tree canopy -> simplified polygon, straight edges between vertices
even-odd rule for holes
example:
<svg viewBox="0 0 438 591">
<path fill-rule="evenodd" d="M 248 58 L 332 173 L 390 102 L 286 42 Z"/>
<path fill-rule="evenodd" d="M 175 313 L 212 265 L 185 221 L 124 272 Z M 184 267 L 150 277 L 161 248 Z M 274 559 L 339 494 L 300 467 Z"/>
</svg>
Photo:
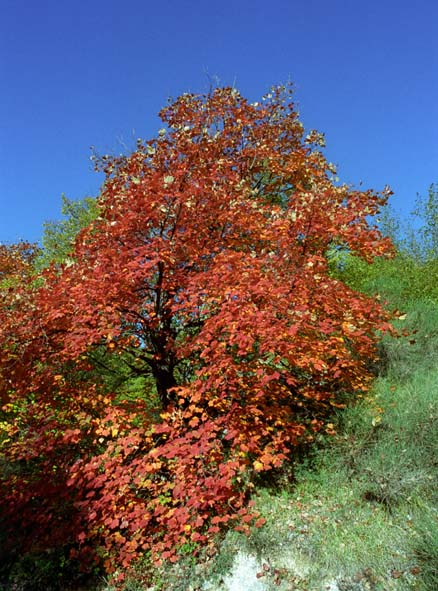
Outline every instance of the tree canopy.
<svg viewBox="0 0 438 591">
<path fill-rule="evenodd" d="M 263 523 L 248 504 L 254 477 L 280 466 L 300 442 L 310 441 L 319 430 L 330 431 L 329 412 L 369 386 L 378 333 L 389 328 L 388 318 L 377 301 L 355 292 L 330 274 L 329 251 L 341 247 L 368 261 L 374 257 L 391 254 L 391 245 L 369 221 L 386 202 L 388 192 L 359 191 L 334 183 L 334 169 L 321 152 L 322 136 L 314 131 L 306 136 L 287 87 L 275 87 L 258 103 L 249 103 L 234 88 L 218 88 L 205 95 L 184 94 L 160 112 L 164 127 L 153 140 L 139 141 L 136 150 L 127 156 L 101 158 L 96 164 L 107 175 L 92 215 L 75 237 L 70 256 L 39 272 L 37 284 L 22 283 L 5 292 L 0 311 L 0 371 L 9 394 L 5 410 L 8 443 L 1 448 L 12 468 L 0 483 L 11 523 L 24 523 L 23 531 L 46 544 L 53 543 L 54 532 L 86 560 L 102 560 L 110 571 L 114 555 L 124 564 L 150 550 L 157 559 L 175 559 L 183 544 L 207 544 L 224 527 L 248 528 Z M 105 377 L 115 373 L 136 386 L 124 389 Z"/>
</svg>

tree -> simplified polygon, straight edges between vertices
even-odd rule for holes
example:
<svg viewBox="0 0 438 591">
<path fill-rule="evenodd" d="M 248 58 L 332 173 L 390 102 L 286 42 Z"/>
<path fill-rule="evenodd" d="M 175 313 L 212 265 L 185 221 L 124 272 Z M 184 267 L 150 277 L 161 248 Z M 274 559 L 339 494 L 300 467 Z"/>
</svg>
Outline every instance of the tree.
<svg viewBox="0 0 438 591">
<path fill-rule="evenodd" d="M 87 226 L 94 220 L 97 215 L 97 204 L 95 199 L 91 197 L 87 197 L 77 200 L 68 199 L 65 195 L 62 195 L 62 203 L 61 212 L 65 219 L 55 222 L 46 222 L 44 225 L 44 233 L 42 239 L 42 249 L 35 263 L 37 269 L 41 270 L 53 264 L 59 265 L 66 262 L 74 249 L 74 244 L 76 237 L 80 230 Z"/>
<path fill-rule="evenodd" d="M 20 280 L 30 276 L 33 262 L 39 251 L 37 245 L 26 242 L 20 242 L 16 244 L 0 244 L 0 284 L 3 290 L 12 285 L 15 281 Z"/>
<path fill-rule="evenodd" d="M 1 322 L 0 327 L 0 341 L 6 350 L 7 334 L 7 327 L 15 322 L 15 310 L 17 306 L 21 306 L 21 291 L 23 287 L 30 283 L 33 272 L 33 266 L 35 259 L 39 252 L 37 245 L 26 242 L 20 242 L 16 244 L 0 244 L 0 318 Z M 10 352 L 8 351 L 4 364 L 0 364 L 0 402 L 5 403 L 7 399 L 8 387 L 7 379 L 2 375 L 10 361 L 8 361 Z M 24 295 L 27 300 L 29 290 L 24 290 Z"/>
<path fill-rule="evenodd" d="M 41 279 L 35 272 L 35 265 L 42 253 L 37 245 L 21 242 L 17 244 L 0 245 L 0 462 L 1 469 L 0 486 L 2 491 L 0 505 L 0 552 L 2 577 L 17 557 L 30 550 L 38 551 L 59 546 L 72 541 L 77 533 L 75 521 L 74 499 L 65 484 L 69 473 L 61 467 L 75 461 L 77 453 L 73 446 L 59 446 L 59 436 L 65 434 L 66 425 L 72 425 L 74 409 L 71 400 L 63 404 L 61 387 L 56 393 L 57 376 L 55 366 L 46 360 L 54 353 L 44 333 L 37 301 Z M 82 399 L 81 404 L 76 406 L 76 413 L 83 417 L 85 407 Z M 86 379 L 82 376 L 82 387 L 86 388 Z"/>
<path fill-rule="evenodd" d="M 254 475 L 281 466 L 298 442 L 312 439 L 316 430 L 325 429 L 329 410 L 344 403 L 346 395 L 368 389 L 370 359 L 374 357 L 378 331 L 389 329 L 388 318 L 376 301 L 354 292 L 329 274 L 328 251 L 339 245 L 367 260 L 392 252 L 390 244 L 368 221 L 386 201 L 387 195 L 334 185 L 331 166 L 321 153 L 322 137 L 314 131 L 305 137 L 287 88 L 275 88 L 259 103 L 249 104 L 235 89 L 219 88 L 206 95 L 184 94 L 159 113 L 165 126 L 154 140 L 142 141 L 128 157 L 104 157 L 98 164 L 107 176 L 97 203 L 98 215 L 76 237 L 71 261 L 45 270 L 35 301 L 35 317 L 29 322 L 24 310 L 15 319 L 34 336 L 18 343 L 28 382 L 14 381 L 17 400 L 30 395 L 42 426 L 23 429 L 11 448 L 15 457 L 26 460 L 30 449 L 48 459 L 39 473 L 40 481 L 53 463 L 67 485 L 75 510 L 76 539 L 84 550 L 99 543 L 109 569 L 115 553 L 125 565 L 147 549 L 158 557 L 174 559 L 182 543 L 207 543 L 221 528 L 233 525 L 245 529 L 256 520 L 247 503 Z M 131 375 L 146 378 L 143 396 L 127 400 L 101 383 L 95 371 L 96 354 L 106 364 L 117 358 Z M 9 323 L 8 332 L 13 335 L 17 325 Z M 13 493 L 7 496 L 15 512 Z"/>
</svg>

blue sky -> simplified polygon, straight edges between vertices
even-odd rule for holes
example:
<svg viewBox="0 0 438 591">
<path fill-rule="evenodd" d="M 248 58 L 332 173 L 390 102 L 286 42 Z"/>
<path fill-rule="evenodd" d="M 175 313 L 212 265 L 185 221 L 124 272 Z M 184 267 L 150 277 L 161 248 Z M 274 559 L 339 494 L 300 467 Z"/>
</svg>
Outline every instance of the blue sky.
<svg viewBox="0 0 438 591">
<path fill-rule="evenodd" d="M 136 137 L 152 137 L 161 126 L 156 114 L 169 97 L 188 91 L 203 93 L 216 78 L 223 85 L 234 85 L 247 97 L 256 101 L 270 86 L 292 80 L 296 88 L 296 98 L 304 127 L 325 132 L 328 158 L 337 164 L 341 181 L 381 190 L 388 183 L 396 193 L 391 203 L 404 214 L 412 208 L 417 192 L 425 195 L 430 184 L 438 181 L 438 2 L 434 0 L 329 0 L 172 0 L 77 1 L 55 0 L 0 0 L 0 242 L 22 239 L 39 240 L 43 222 L 59 218 L 62 192 L 72 199 L 97 194 L 102 178 L 91 170 L 90 145 L 100 153 L 120 153 L 134 148 Z"/>
</svg>

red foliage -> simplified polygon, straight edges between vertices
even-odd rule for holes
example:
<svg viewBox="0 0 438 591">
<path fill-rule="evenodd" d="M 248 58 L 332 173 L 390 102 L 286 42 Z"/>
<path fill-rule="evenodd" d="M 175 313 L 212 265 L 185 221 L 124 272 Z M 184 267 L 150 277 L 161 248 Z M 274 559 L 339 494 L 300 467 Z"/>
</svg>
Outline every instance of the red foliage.
<svg viewBox="0 0 438 591">
<path fill-rule="evenodd" d="M 385 202 L 387 196 L 334 185 L 328 164 L 318 147 L 321 139 L 315 132 L 305 138 L 287 89 L 275 89 L 259 104 L 250 104 L 233 89 L 223 88 L 206 96 L 184 95 L 160 113 L 166 127 L 155 140 L 138 143 L 137 150 L 127 157 L 105 158 L 100 163 L 107 176 L 99 200 L 100 216 L 77 237 L 72 264 L 44 271 L 41 285 L 32 289 L 31 304 L 14 307 L 14 316 L 2 309 L 4 352 L 0 369 L 7 372 L 13 404 L 4 408 L 10 419 L 10 442 L 3 454 L 22 466 L 1 484 L 10 512 L 27 526 L 40 522 L 39 539 L 63 522 L 65 542 L 75 539 L 85 554 L 95 546 L 109 571 L 115 555 L 123 565 L 150 549 L 156 558 L 175 560 L 179 548 L 188 542 L 206 544 L 223 528 L 233 525 L 244 529 L 264 523 L 247 503 L 254 474 L 280 467 L 298 442 L 310 439 L 323 426 L 331 406 L 339 405 L 345 394 L 366 390 L 370 381 L 369 362 L 375 355 L 376 331 L 388 329 L 387 318 L 377 302 L 356 293 L 329 275 L 327 250 L 340 245 L 367 259 L 390 252 L 390 244 L 367 222 Z M 139 393 L 135 401 L 124 400 L 99 377 L 99 364 L 117 364 L 132 376 L 150 376 L 156 387 Z"/>
</svg>

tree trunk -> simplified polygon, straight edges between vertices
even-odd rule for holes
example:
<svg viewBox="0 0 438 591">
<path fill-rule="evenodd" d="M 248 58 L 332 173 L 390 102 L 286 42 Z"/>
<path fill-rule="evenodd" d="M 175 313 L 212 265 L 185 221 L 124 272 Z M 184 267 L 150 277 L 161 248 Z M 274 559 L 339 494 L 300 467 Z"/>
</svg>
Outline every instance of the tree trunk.
<svg viewBox="0 0 438 591">
<path fill-rule="evenodd" d="M 177 385 L 173 372 L 173 367 L 171 368 L 161 365 L 155 365 L 152 369 L 153 376 L 155 380 L 157 391 L 161 404 L 164 410 L 168 406 L 172 398 L 169 394 L 169 390 Z"/>
</svg>

